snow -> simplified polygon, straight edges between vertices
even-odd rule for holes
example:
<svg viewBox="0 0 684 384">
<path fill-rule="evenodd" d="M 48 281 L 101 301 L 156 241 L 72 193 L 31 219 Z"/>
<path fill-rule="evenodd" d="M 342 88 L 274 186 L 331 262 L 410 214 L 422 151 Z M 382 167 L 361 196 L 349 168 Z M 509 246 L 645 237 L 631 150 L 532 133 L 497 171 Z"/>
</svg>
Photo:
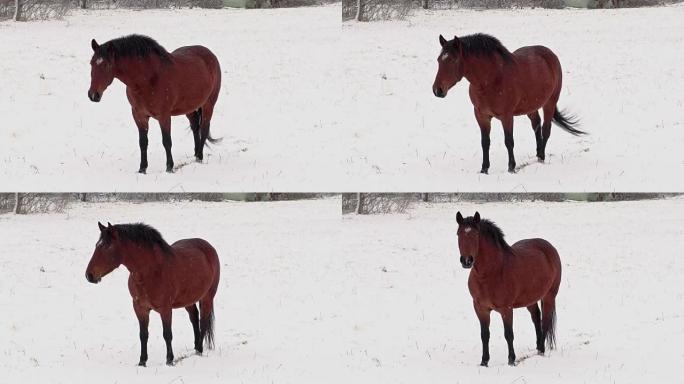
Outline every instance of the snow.
<svg viewBox="0 0 684 384">
<path fill-rule="evenodd" d="M 167 383 L 171 382 L 234 383 L 512 383 L 607 383 L 674 382 L 684 354 L 679 346 L 684 340 L 681 312 L 684 303 L 683 264 L 679 248 L 684 230 L 684 199 L 605 203 L 545 202 L 418 204 L 404 214 L 340 217 L 340 198 L 318 200 L 262 203 L 210 203 L 202 202 L 73 204 L 64 214 L 0 215 L 0 232 L 5 240 L 0 255 L 0 305 L 6 309 L 0 319 L 0 369 L 6 382 L 86 382 Z M 97 220 L 116 223 L 142 220 L 158 228 L 168 241 L 199 235 L 217 247 L 222 265 L 221 283 L 216 299 L 216 349 L 198 357 L 192 354 L 192 330 L 184 310 L 173 311 L 174 351 L 182 359 L 173 367 L 164 366 L 165 351 L 158 314 L 151 315 L 148 368 L 137 367 L 139 348 L 137 324 L 126 286 L 127 272 L 122 267 L 92 286 L 83 275 L 98 236 Z M 466 285 L 468 272 L 459 266 L 454 216 L 457 210 L 469 215 L 477 211 L 500 224 L 510 242 L 527 237 L 544 237 L 558 249 L 563 263 L 563 279 L 558 298 L 558 349 L 545 356 L 534 355 L 534 330 L 525 308 L 514 312 L 515 347 L 518 357 L 529 357 L 514 367 L 508 367 L 500 317 L 493 313 L 490 368 L 480 368 L 479 328 Z"/>
<path fill-rule="evenodd" d="M 3 83 L 0 89 L 0 177 L 2 190 L 47 191 L 321 191 L 333 189 L 340 173 L 339 118 L 340 94 L 331 88 L 330 79 L 339 79 L 340 8 L 339 4 L 330 6 L 272 10 L 205 9 L 151 10 L 101 10 L 75 11 L 63 20 L 24 23 L 0 22 L 0 44 L 3 48 L 0 60 Z M 148 34 L 170 51 L 184 45 L 200 44 L 212 49 L 222 65 L 222 88 L 212 121 L 211 132 L 214 137 L 223 137 L 224 141 L 205 152 L 205 164 L 194 164 L 192 135 L 185 115 L 172 119 L 173 154 L 176 165 L 183 166 L 174 174 L 165 174 L 165 156 L 157 121 L 151 119 L 148 155 L 148 175 L 137 175 L 139 160 L 138 135 L 125 94 L 125 86 L 117 80 L 106 90 L 100 103 L 91 103 L 86 95 L 90 82 L 91 37 L 101 42 L 132 33 Z"/>
<path fill-rule="evenodd" d="M 684 189 L 684 157 L 681 146 L 684 141 L 683 117 L 684 73 L 679 69 L 684 57 L 684 5 L 614 10 L 545 9 L 416 11 L 405 20 L 367 23 L 343 22 L 342 49 L 345 54 L 344 69 L 344 93 L 351 102 L 345 104 L 345 190 L 380 191 L 542 191 L 679 191 Z M 449 38 L 478 32 L 488 33 L 499 38 L 510 51 L 528 45 L 546 45 L 559 56 L 563 69 L 563 88 L 559 104 L 581 119 L 581 128 L 591 134 L 586 137 L 574 137 L 554 125 L 547 149 L 547 164 L 536 163 L 534 138 L 528 117 L 515 118 L 515 151 L 519 172 L 513 175 L 507 173 L 507 156 L 500 121 L 493 121 L 489 175 L 479 175 L 482 160 L 479 131 L 467 92 L 468 84 L 465 80 L 453 88 L 444 100 L 434 97 L 431 89 L 437 69 L 440 33 Z"/>
</svg>

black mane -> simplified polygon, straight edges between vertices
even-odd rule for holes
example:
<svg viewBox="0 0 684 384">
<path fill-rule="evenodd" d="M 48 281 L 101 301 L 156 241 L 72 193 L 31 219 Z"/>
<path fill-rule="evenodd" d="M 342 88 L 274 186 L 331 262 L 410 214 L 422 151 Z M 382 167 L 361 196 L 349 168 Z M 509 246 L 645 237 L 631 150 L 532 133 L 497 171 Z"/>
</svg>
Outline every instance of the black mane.
<svg viewBox="0 0 684 384">
<path fill-rule="evenodd" d="M 99 46 L 98 52 L 101 56 L 107 59 L 114 59 L 128 57 L 134 57 L 145 58 L 151 55 L 157 56 L 166 62 L 170 61 L 170 53 L 153 39 L 147 36 L 133 34 L 111 40 Z"/>
<path fill-rule="evenodd" d="M 479 231 L 481 235 L 498 245 L 502 250 L 512 252 L 510 245 L 506 242 L 504 233 L 494 222 L 487 219 L 481 219 L 479 223 Z M 472 227 L 477 228 L 477 226 L 474 222 L 474 216 L 464 218 L 463 225 Z"/>
<path fill-rule="evenodd" d="M 511 52 L 495 37 L 481 33 L 480 33 L 459 37 L 458 40 L 462 46 L 464 55 L 483 56 L 491 56 L 497 54 L 506 62 L 512 62 L 513 56 Z M 445 48 L 453 48 L 455 45 L 455 40 L 450 40 Z"/>
<path fill-rule="evenodd" d="M 152 248 L 156 245 L 166 254 L 170 256 L 173 254 L 171 247 L 164 239 L 160 233 L 155 228 L 143 223 L 136 223 L 132 224 L 119 224 L 113 226 L 120 239 L 129 241 L 145 247 Z"/>
</svg>

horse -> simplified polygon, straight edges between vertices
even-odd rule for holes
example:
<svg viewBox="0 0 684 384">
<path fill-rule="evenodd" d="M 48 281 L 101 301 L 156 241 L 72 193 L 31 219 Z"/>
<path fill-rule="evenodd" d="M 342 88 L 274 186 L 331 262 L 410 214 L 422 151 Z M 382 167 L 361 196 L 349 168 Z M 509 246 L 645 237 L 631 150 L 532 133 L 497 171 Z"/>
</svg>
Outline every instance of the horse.
<svg viewBox="0 0 684 384">
<path fill-rule="evenodd" d="M 194 154 L 197 162 L 203 162 L 203 149 L 207 142 L 216 143 L 221 140 L 210 137 L 210 124 L 221 87 L 221 69 L 217 58 L 210 50 L 202 46 L 189 46 L 181 47 L 170 53 L 150 37 L 135 34 L 111 40 L 100 45 L 92 38 L 91 46 L 94 53 L 91 59 L 91 83 L 88 92 L 89 100 L 99 103 L 106 88 L 117 78 L 126 85 L 126 92 L 128 100 L 131 105 L 133 118 L 138 128 L 141 159 L 138 173 L 145 174 L 147 169 L 148 123 L 150 117 L 155 118 L 160 124 L 162 135 L 162 142 L 166 152 L 166 171 L 170 173 L 175 169 L 171 151 L 171 116 L 184 115 L 188 118 L 194 139 Z"/>
<path fill-rule="evenodd" d="M 559 60 L 551 50 L 543 46 L 533 46 L 523 47 L 511 53 L 494 37 L 484 34 L 473 34 L 448 41 L 440 34 L 439 41 L 442 49 L 438 57 L 438 70 L 433 86 L 433 94 L 439 98 L 444 98 L 450 89 L 464 77 L 470 82 L 469 94 L 481 133 L 481 143 L 483 155 L 481 173 L 488 175 L 491 120 L 494 116 L 502 122 L 505 138 L 505 145 L 508 151 L 508 171 L 514 174 L 517 169 L 513 151 L 514 144 L 513 129 L 514 116 L 527 115 L 531 121 L 536 140 L 536 155 L 539 162 L 544 162 L 546 146 L 550 135 L 552 121 L 566 131 L 574 135 L 582 135 L 587 133 L 576 128 L 578 120 L 557 108 L 562 85 L 562 72 Z M 540 116 L 539 109 L 543 110 L 543 121 Z"/>
<path fill-rule="evenodd" d="M 148 359 L 147 350 L 149 314 L 152 309 L 160 314 L 163 328 L 163 336 L 167 348 L 166 365 L 174 365 L 174 356 L 172 348 L 172 309 L 183 308 L 187 310 L 194 333 L 194 347 L 197 354 L 203 354 L 203 342 L 209 350 L 214 348 L 214 317 L 213 300 L 218 288 L 220 273 L 220 264 L 216 251 L 207 241 L 198 238 L 184 239 L 169 245 L 157 230 L 147 225 L 139 223 L 135 224 L 104 225 L 98 222 L 100 233 L 93 255 L 87 267 L 85 275 L 88 282 L 97 284 L 105 276 L 123 264 L 129 271 L 128 288 L 133 300 L 133 308 L 139 323 L 141 351 L 138 365 L 145 367 Z M 199 311 L 196 305 L 199 301 Z"/>
<path fill-rule="evenodd" d="M 488 366 L 489 358 L 489 337 L 490 313 L 493 309 L 502 315 L 505 339 L 508 345 L 508 365 L 516 365 L 516 357 L 513 346 L 513 309 L 526 307 L 530 313 L 536 334 L 536 349 L 541 356 L 545 353 L 545 340 L 550 350 L 554 349 L 556 342 L 555 330 L 556 318 L 556 309 L 555 300 L 558 293 L 561 280 L 561 262 L 557 251 L 548 241 L 538 238 L 521 240 L 509 246 L 505 240 L 503 232 L 494 222 L 481 218 L 478 211 L 474 216 L 464 218 L 459 211 L 456 217 L 458 225 L 457 235 L 461 266 L 466 269 L 471 269 L 468 280 L 468 287 L 473 300 L 474 309 L 480 324 L 483 354 L 480 366 Z M 537 303 L 541 301 L 541 312 Z"/>
</svg>

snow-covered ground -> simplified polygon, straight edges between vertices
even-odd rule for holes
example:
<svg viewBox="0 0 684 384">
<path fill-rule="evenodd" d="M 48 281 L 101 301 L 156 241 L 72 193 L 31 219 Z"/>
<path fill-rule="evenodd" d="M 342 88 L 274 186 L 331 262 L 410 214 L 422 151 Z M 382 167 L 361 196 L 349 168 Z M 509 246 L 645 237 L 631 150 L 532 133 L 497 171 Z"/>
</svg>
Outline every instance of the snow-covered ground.
<svg viewBox="0 0 684 384">
<path fill-rule="evenodd" d="M 0 72 L 3 76 L 0 91 L 0 189 L 32 191 L 315 191 L 333 190 L 340 174 L 339 105 L 342 96 L 335 85 L 341 69 L 339 59 L 340 5 L 272 10 L 113 10 L 75 11 L 63 20 L 24 23 L 0 22 Z M 157 122 L 151 119 L 148 152 L 149 166 L 147 175 L 137 175 L 139 160 L 138 137 L 123 84 L 116 80 L 105 93 L 100 103 L 90 103 L 86 94 L 90 84 L 91 37 L 101 42 L 132 33 L 148 34 L 169 50 L 185 45 L 202 44 L 216 53 L 223 70 L 222 90 L 216 106 L 211 129 L 214 137 L 224 137 L 222 143 L 205 152 L 205 164 L 194 164 L 192 132 L 184 115 L 172 120 L 173 153 L 176 165 L 187 164 L 174 174 L 165 174 L 165 155 Z"/>
<path fill-rule="evenodd" d="M 4 244 L 0 252 L 0 304 L 4 309 L 0 321 L 0 382 L 103 383 L 233 383 L 324 382 L 328 374 L 341 372 L 344 350 L 340 347 L 342 320 L 349 309 L 339 305 L 334 297 L 344 293 L 345 275 L 338 271 L 345 266 L 336 246 L 341 223 L 339 198 L 311 201 L 267 203 L 208 203 L 88 204 L 74 206 L 64 214 L 18 216 L 0 215 L 0 230 Z M 106 276 L 98 286 L 86 282 L 84 272 L 98 237 L 97 220 L 117 223 L 143 220 L 157 228 L 168 241 L 198 236 L 215 245 L 221 261 L 221 281 L 216 298 L 216 349 L 203 356 L 194 356 L 192 329 L 185 310 L 175 310 L 173 320 L 173 345 L 176 358 L 188 356 L 173 367 L 165 366 L 165 348 L 158 313 L 151 314 L 148 368 L 136 367 L 139 355 L 138 328 L 127 287 L 128 272 L 123 266 Z"/>
<path fill-rule="evenodd" d="M 684 231 L 684 199 L 614 203 L 475 203 L 419 205 L 405 214 L 340 217 L 340 198 L 309 201 L 262 203 L 207 203 L 203 202 L 77 204 L 63 214 L 16 216 L 0 215 L 3 244 L 0 254 L 0 306 L 5 309 L 0 317 L 0 381 L 14 382 L 193 383 L 549 383 L 610 383 L 677 382 L 684 338 L 681 311 L 684 306 L 683 263 L 679 249 Z M 151 315 L 148 368 L 136 367 L 139 350 L 137 325 L 126 286 L 127 273 L 123 267 L 92 286 L 82 276 L 98 236 L 97 220 L 119 222 L 143 220 L 159 229 L 168 241 L 198 235 L 215 244 L 222 262 L 222 280 L 216 299 L 216 349 L 203 356 L 192 355 L 192 331 L 184 309 L 173 312 L 174 348 L 177 357 L 188 356 L 173 367 L 164 366 L 165 351 L 158 314 Z M 506 366 L 506 346 L 498 314 L 493 316 L 490 368 L 479 368 L 480 352 L 479 328 L 466 287 L 467 274 L 459 265 L 454 216 L 456 210 L 472 214 L 475 210 L 499 223 L 510 241 L 541 235 L 558 247 L 563 263 L 563 281 L 558 298 L 558 349 L 543 357 L 533 355 L 533 328 L 526 309 L 516 310 L 514 323 L 516 351 L 519 357 L 531 355 L 516 367 Z"/>
<path fill-rule="evenodd" d="M 666 7 L 608 10 L 546 10 L 542 9 L 417 11 L 405 20 L 367 23 L 345 22 L 342 29 L 342 50 L 344 54 L 344 95 L 351 101 L 345 104 L 345 189 L 383 191 L 597 191 L 684 191 L 684 154 L 681 150 L 684 139 L 684 74 L 681 70 L 684 53 L 684 4 Z M 481 157 L 480 134 L 467 92 L 468 84 L 465 80 L 452 89 L 446 99 L 436 99 L 431 90 L 437 68 L 438 36 L 465 35 L 479 32 L 489 33 L 499 38 L 511 51 L 521 46 L 542 44 L 550 48 L 560 57 L 564 78 L 559 106 L 579 116 L 589 137 L 577 138 L 554 126 L 548 146 L 546 164 L 536 163 L 534 137 L 527 117 L 515 118 L 515 158 L 521 168 L 516 175 L 507 174 L 507 156 L 500 122 L 496 119 L 492 126 L 491 165 L 489 176 L 480 175 Z"/>
</svg>

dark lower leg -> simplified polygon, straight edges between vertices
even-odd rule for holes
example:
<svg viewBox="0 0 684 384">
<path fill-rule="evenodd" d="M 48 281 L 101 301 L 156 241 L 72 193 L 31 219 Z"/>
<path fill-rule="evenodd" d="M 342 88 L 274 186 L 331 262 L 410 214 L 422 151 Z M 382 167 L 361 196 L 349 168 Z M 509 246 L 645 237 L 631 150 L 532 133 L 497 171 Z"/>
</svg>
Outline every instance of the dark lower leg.
<svg viewBox="0 0 684 384">
<path fill-rule="evenodd" d="M 148 359 L 147 346 L 149 336 L 148 327 L 148 322 L 139 318 L 139 324 L 140 330 L 139 334 L 141 346 L 140 358 L 138 366 L 145 366 Z"/>
<path fill-rule="evenodd" d="M 488 361 L 490 360 L 489 349 L 489 345 L 488 347 L 490 337 L 489 324 L 482 321 L 480 321 L 481 332 L 482 350 L 482 355 L 481 366 L 488 366 Z"/>
<path fill-rule="evenodd" d="M 542 131 L 541 155 L 540 159 L 543 160 L 545 159 L 545 151 L 546 145 L 550 136 L 551 128 L 551 121 L 548 121 L 543 123 L 541 131 Z"/>
<path fill-rule="evenodd" d="M 488 174 L 488 170 L 490 166 L 489 156 L 490 140 L 490 136 L 488 132 L 481 131 L 481 143 L 483 155 L 483 159 L 482 164 L 481 173 Z"/>
<path fill-rule="evenodd" d="M 532 320 L 535 328 L 536 338 L 536 347 L 539 353 L 542 354 L 545 352 L 544 343 L 541 326 L 541 311 L 536 303 L 528 307 L 527 307 L 531 315 Z"/>
<path fill-rule="evenodd" d="M 163 335 L 166 345 L 167 352 L 166 357 L 166 365 L 173 365 L 174 357 L 172 346 L 172 339 L 171 316 L 171 308 L 162 313 L 161 318 L 162 316 Z"/>
<path fill-rule="evenodd" d="M 170 132 L 170 129 L 166 129 L 162 128 L 162 142 L 166 152 L 166 172 L 173 172 L 173 168 L 174 164 L 171 151 L 172 144 Z"/>
<path fill-rule="evenodd" d="M 185 308 L 188 312 L 191 323 L 193 327 L 194 337 L 194 345 L 196 352 L 201 353 L 203 352 L 202 343 L 202 339 L 200 333 L 199 316 L 199 312 L 196 305 L 194 304 Z"/>
<path fill-rule="evenodd" d="M 516 358 L 513 346 L 513 342 L 514 338 L 512 324 L 513 326 L 513 318 L 512 309 L 502 311 L 502 316 L 504 327 L 504 334 L 508 347 L 508 365 L 515 365 L 515 360 Z"/>
<path fill-rule="evenodd" d="M 147 127 L 143 129 L 139 129 L 139 143 L 141 159 L 139 169 L 139 173 L 145 173 L 148 166 L 147 154 L 148 142 L 148 132 Z"/>
</svg>

